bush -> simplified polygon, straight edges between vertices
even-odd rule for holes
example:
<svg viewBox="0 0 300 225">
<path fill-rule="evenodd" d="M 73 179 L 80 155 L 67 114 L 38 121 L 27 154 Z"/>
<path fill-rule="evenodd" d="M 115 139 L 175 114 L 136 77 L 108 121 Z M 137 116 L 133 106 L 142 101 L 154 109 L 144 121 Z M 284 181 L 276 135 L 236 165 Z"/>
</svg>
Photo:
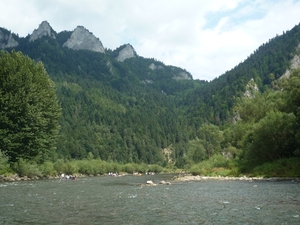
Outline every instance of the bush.
<svg viewBox="0 0 300 225">
<path fill-rule="evenodd" d="M 42 171 L 43 176 L 53 176 L 58 174 L 57 172 L 54 168 L 54 164 L 52 162 L 48 161 L 44 162 L 44 163 L 40 165 L 40 168 L 39 166 L 41 173 Z"/>
<path fill-rule="evenodd" d="M 36 176 L 41 177 L 42 177 L 42 173 L 39 169 L 36 163 L 23 160 L 24 159 L 19 159 L 14 165 L 14 169 L 18 174 L 18 175 L 22 177 L 26 176 L 30 178 L 32 178 Z"/>
<path fill-rule="evenodd" d="M 142 173 L 146 173 L 148 170 L 148 166 L 145 164 L 141 164 L 137 165 L 137 172 Z"/>
<path fill-rule="evenodd" d="M 10 167 L 8 162 L 8 158 L 5 154 L 0 151 L 0 175 L 3 174 L 7 174 L 12 173 L 12 171 Z"/>
<path fill-rule="evenodd" d="M 66 163 L 65 164 L 65 173 L 70 175 L 74 174 L 78 172 L 77 166 L 76 166 L 75 162 L 68 162 Z"/>
<path fill-rule="evenodd" d="M 123 170 L 128 173 L 132 174 L 136 171 L 136 167 L 137 167 L 135 164 L 129 163 L 127 164 L 126 164 L 123 166 Z"/>
<path fill-rule="evenodd" d="M 79 161 L 78 166 L 78 172 L 82 174 L 92 175 L 96 175 L 97 174 L 91 162 L 92 161 L 86 160 L 81 160 L 83 161 Z"/>
<path fill-rule="evenodd" d="M 234 175 L 238 174 L 238 168 L 236 164 L 235 164 L 233 160 L 229 160 L 225 158 L 221 155 L 220 154 L 216 154 L 207 160 L 197 164 L 193 165 L 189 170 L 193 175 L 220 176 L 225 176 Z"/>
<path fill-rule="evenodd" d="M 54 164 L 54 168 L 57 172 L 59 174 L 65 173 L 66 171 L 65 164 L 63 160 L 62 159 L 58 159 Z"/>
<path fill-rule="evenodd" d="M 300 175 L 300 159 L 295 157 L 296 158 L 284 158 L 270 163 L 266 163 L 260 166 L 255 167 L 251 175 L 253 176 L 274 177 L 299 177 Z"/>
<path fill-rule="evenodd" d="M 103 160 L 98 159 L 96 160 L 92 160 L 91 162 L 93 166 L 94 170 L 93 168 L 94 172 L 94 175 L 100 174 L 101 175 L 105 174 L 106 172 L 107 171 L 105 162 L 101 161 Z"/>
<path fill-rule="evenodd" d="M 163 171 L 163 168 L 161 166 L 157 165 L 150 165 L 148 169 L 149 172 L 152 172 L 159 173 Z"/>
</svg>

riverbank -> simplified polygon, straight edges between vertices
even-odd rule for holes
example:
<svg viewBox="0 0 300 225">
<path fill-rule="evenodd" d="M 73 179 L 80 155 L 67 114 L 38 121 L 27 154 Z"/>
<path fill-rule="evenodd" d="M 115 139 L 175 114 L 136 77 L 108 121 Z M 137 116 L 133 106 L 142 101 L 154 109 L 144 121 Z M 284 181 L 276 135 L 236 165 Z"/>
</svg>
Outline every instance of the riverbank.
<svg viewBox="0 0 300 225">
<path fill-rule="evenodd" d="M 41 177 L 35 176 L 29 177 L 25 176 L 21 177 L 17 175 L 19 174 L 13 174 L 8 176 L 0 175 L 0 182 L 9 182 L 22 181 L 39 180 L 56 179 L 61 179 L 61 177 L 57 175 L 53 176 L 49 176 Z M 77 174 L 73 176 L 76 176 L 78 178 L 83 177 L 87 177 L 92 176 L 94 175 L 89 175 Z"/>
<path fill-rule="evenodd" d="M 236 177 L 208 176 L 194 176 L 190 174 L 180 174 L 178 175 L 173 177 L 173 181 L 186 182 L 198 181 L 213 180 L 229 180 L 260 181 L 280 181 L 289 180 L 293 181 L 300 182 L 300 177 L 273 177 L 269 178 L 259 177 L 250 177 L 244 176 L 240 177 Z M 61 179 L 61 177 L 57 175 L 53 176 L 40 177 L 36 176 L 30 177 L 25 176 L 20 178 L 17 174 L 13 174 L 8 176 L 0 175 L 0 182 L 6 182 L 25 181 L 36 180 L 57 179 Z M 93 175 L 75 174 L 77 178 L 84 177 L 90 177 L 95 175 Z M 106 175 L 102 175 L 99 174 L 95 176 L 108 176 Z M 122 176 L 127 175 L 129 174 L 122 174 L 118 176 Z"/>
<path fill-rule="evenodd" d="M 255 181 L 259 180 L 262 181 L 277 181 L 290 180 L 300 182 L 300 177 L 273 177 L 269 178 L 259 177 L 249 177 L 245 176 L 239 177 L 229 177 L 215 176 L 217 177 L 203 176 L 184 175 L 180 175 L 173 178 L 175 181 L 188 182 L 194 181 L 213 180 L 238 180 Z"/>
</svg>

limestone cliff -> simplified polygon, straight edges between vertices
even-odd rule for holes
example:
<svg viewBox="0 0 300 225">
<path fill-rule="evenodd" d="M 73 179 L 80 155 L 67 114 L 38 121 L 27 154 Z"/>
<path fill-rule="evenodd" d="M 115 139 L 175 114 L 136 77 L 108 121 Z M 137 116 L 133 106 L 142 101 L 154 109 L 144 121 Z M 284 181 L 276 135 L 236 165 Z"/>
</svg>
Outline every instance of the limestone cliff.
<svg viewBox="0 0 300 225">
<path fill-rule="evenodd" d="M 255 93 L 259 92 L 259 91 L 258 87 L 253 78 L 252 77 L 246 86 L 246 90 L 244 94 L 245 97 L 247 98 L 251 98 L 255 97 Z"/>
<path fill-rule="evenodd" d="M 103 46 L 101 41 L 97 38 L 90 32 L 85 28 L 82 26 L 78 26 L 73 32 L 70 37 L 70 38 L 62 45 L 71 49 L 78 50 L 89 50 L 91 51 L 105 53 L 105 50 Z"/>
<path fill-rule="evenodd" d="M 36 40 L 44 36 L 47 36 L 55 39 L 56 38 L 56 34 L 55 32 L 47 21 L 43 21 L 39 26 L 37 30 L 36 28 L 30 36 L 29 41 L 31 42 Z"/>
<path fill-rule="evenodd" d="M 192 80 L 191 74 L 190 76 L 188 73 L 184 72 L 180 72 L 179 74 L 173 77 L 173 79 L 178 80 Z"/>
<path fill-rule="evenodd" d="M 161 65 L 157 65 L 153 63 L 152 62 L 149 66 L 150 69 L 154 70 L 159 69 L 163 69 L 163 66 Z"/>
<path fill-rule="evenodd" d="M 3 49 L 15 47 L 19 44 L 18 43 L 14 38 L 11 32 L 8 31 L 4 29 L 0 29 L 0 49 Z"/>
<path fill-rule="evenodd" d="M 291 73 L 291 70 L 295 69 L 300 68 L 300 59 L 299 55 L 295 55 L 293 59 L 291 61 L 290 69 L 287 69 L 285 73 L 280 77 L 280 79 L 284 77 L 285 77 L 289 78 Z"/>
<path fill-rule="evenodd" d="M 136 57 L 137 55 L 135 51 L 131 45 L 129 44 L 127 44 L 121 51 L 120 49 L 118 56 L 116 58 L 117 60 L 122 62 L 126 59 Z"/>
</svg>

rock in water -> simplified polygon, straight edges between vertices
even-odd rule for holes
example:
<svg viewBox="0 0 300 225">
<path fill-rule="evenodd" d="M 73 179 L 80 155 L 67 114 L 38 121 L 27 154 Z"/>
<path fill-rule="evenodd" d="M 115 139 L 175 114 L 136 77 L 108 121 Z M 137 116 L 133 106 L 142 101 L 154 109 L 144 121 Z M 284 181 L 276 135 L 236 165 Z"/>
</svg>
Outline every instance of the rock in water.
<svg viewBox="0 0 300 225">
<path fill-rule="evenodd" d="M 149 180 L 146 182 L 146 184 L 151 185 L 155 184 L 152 182 L 154 181 Z"/>
</svg>

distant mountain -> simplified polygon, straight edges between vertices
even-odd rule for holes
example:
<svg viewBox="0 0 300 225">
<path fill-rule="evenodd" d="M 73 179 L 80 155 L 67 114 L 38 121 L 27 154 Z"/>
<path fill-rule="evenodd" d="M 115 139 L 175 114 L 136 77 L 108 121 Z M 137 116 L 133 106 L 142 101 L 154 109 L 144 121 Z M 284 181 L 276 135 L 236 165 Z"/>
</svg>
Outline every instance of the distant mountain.
<svg viewBox="0 0 300 225">
<path fill-rule="evenodd" d="M 291 60 L 299 55 L 300 31 L 300 26 L 295 26 L 292 30 L 274 38 L 260 47 L 244 61 L 231 70 L 210 82 L 195 80 L 189 72 L 176 66 L 167 66 L 163 63 L 152 58 L 140 57 L 131 44 L 125 44 L 113 50 L 105 48 L 99 38 L 95 37 L 92 33 L 82 26 L 78 26 L 74 31 L 55 32 L 47 21 L 43 21 L 32 34 L 25 37 L 20 37 L 4 28 L 0 28 L 0 48 L 9 51 L 13 49 L 20 51 L 37 61 L 42 61 L 47 71 L 56 84 L 58 94 L 63 110 L 63 116 L 61 120 L 61 132 L 55 157 L 76 158 L 85 158 L 90 151 L 96 157 L 106 160 L 111 160 L 124 163 L 132 162 L 156 163 L 164 165 L 169 161 L 163 153 L 168 151 L 168 157 L 172 157 L 174 162 L 179 162 L 185 155 L 188 141 L 195 138 L 201 124 L 209 122 L 218 125 L 224 125 L 233 121 L 236 99 L 244 95 L 248 82 L 252 79 L 259 90 L 263 91 L 270 87 L 271 81 L 280 77 L 291 67 Z"/>
</svg>

